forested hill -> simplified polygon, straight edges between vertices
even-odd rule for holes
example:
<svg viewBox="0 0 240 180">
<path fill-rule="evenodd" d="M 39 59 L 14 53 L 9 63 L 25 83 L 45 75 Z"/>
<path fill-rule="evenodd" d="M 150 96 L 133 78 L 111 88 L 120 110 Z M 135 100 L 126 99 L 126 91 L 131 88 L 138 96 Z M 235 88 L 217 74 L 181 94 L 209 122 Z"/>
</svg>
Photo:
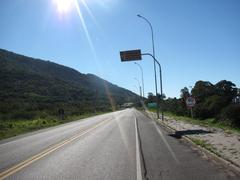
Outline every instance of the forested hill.
<svg viewBox="0 0 240 180">
<path fill-rule="evenodd" d="M 83 74 L 71 68 L 47 61 L 31 58 L 0 49 L 0 111 L 0 118 L 3 119 L 29 118 L 30 119 L 36 116 L 43 116 L 47 114 L 56 114 L 59 108 L 63 108 L 67 113 L 72 115 L 77 114 L 81 114 L 86 112 L 103 111 L 113 109 L 125 102 L 134 102 L 138 99 L 137 95 L 130 91 L 110 83 L 92 74 Z"/>
</svg>

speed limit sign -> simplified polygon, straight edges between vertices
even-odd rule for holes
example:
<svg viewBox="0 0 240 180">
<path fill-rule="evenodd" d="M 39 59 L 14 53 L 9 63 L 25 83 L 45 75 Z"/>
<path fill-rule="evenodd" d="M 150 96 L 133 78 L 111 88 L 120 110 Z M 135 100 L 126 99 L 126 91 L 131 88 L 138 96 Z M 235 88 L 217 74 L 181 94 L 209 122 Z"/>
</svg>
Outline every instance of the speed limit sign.
<svg viewBox="0 0 240 180">
<path fill-rule="evenodd" d="M 188 97 L 186 100 L 186 105 L 189 107 L 194 107 L 196 103 L 196 102 L 195 98 L 191 97 Z"/>
</svg>

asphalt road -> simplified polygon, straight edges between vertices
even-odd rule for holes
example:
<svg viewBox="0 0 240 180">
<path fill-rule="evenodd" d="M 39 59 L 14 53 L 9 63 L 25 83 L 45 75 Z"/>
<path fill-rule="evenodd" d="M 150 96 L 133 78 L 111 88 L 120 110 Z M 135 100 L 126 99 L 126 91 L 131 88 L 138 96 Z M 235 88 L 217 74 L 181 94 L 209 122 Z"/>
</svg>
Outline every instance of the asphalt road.
<svg viewBox="0 0 240 180">
<path fill-rule="evenodd" d="M 157 125 L 151 120 L 135 109 L 124 110 L 97 116 L 51 128 L 39 131 L 14 138 L 8 139 L 0 142 L 0 179 L 21 179 L 25 180 L 32 179 L 63 179 L 104 180 L 167 179 L 180 180 L 205 179 L 203 180 L 239 179 L 235 173 L 221 165 L 206 159 L 193 147 L 182 140 L 176 139 L 167 132 Z"/>
</svg>

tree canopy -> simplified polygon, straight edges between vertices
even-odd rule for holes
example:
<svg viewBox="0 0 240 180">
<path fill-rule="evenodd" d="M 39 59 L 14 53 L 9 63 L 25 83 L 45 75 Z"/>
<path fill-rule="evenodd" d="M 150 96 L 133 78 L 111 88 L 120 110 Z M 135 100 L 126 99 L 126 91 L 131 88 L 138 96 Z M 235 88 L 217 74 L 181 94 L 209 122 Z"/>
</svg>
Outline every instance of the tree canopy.
<svg viewBox="0 0 240 180">
<path fill-rule="evenodd" d="M 232 81 L 222 80 L 214 84 L 208 81 L 200 81 L 196 82 L 190 93 L 187 86 L 180 90 L 180 98 L 169 98 L 164 101 L 162 107 L 165 111 L 169 111 L 174 113 L 178 115 L 190 116 L 190 112 L 188 107 L 186 105 L 186 101 L 187 97 L 191 96 L 195 98 L 196 104 L 193 109 L 194 117 L 203 120 L 209 118 L 215 118 L 216 121 L 223 121 L 228 123 L 231 125 L 240 127 L 240 91 Z"/>
</svg>

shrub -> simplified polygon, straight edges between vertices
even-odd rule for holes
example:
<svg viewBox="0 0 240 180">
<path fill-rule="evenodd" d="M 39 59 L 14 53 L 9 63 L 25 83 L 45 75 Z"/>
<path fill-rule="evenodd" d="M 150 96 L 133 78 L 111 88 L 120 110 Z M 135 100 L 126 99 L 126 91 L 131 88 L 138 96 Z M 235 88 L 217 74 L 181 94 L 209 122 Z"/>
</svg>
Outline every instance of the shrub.
<svg viewBox="0 0 240 180">
<path fill-rule="evenodd" d="M 24 119 L 28 120 L 35 119 L 33 118 L 37 115 L 33 112 L 22 111 L 18 111 L 13 113 L 11 118 L 14 119 Z"/>
<path fill-rule="evenodd" d="M 211 115 L 211 114 L 207 108 L 208 107 L 203 106 L 202 103 L 201 104 L 197 104 L 193 109 L 194 110 L 194 114 L 197 118 L 202 119 L 206 119 L 212 116 Z"/>
<path fill-rule="evenodd" d="M 232 104 L 228 106 L 222 110 L 221 114 L 216 118 L 220 121 L 224 121 L 228 122 L 233 126 L 235 126 L 240 127 L 240 104 Z"/>
</svg>

